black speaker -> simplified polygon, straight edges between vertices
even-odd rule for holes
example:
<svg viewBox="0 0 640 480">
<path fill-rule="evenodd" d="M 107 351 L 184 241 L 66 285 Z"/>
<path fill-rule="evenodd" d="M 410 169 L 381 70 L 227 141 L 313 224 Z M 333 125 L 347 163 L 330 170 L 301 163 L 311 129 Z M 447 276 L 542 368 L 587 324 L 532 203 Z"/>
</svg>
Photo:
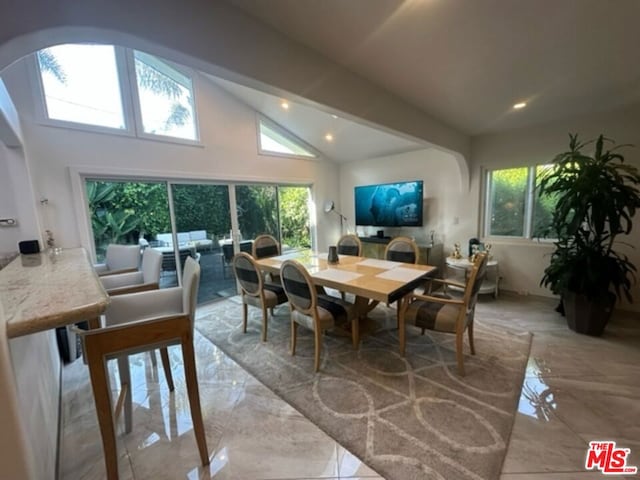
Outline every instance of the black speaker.
<svg viewBox="0 0 640 480">
<path fill-rule="evenodd" d="M 20 254 L 32 254 L 40 252 L 40 248 L 38 240 L 25 240 L 18 243 Z"/>
</svg>

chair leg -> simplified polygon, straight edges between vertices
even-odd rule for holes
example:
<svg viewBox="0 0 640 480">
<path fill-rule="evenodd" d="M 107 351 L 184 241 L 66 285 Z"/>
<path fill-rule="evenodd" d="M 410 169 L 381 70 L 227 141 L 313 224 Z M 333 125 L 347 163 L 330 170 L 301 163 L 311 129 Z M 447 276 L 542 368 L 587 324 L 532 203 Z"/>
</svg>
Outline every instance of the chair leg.
<svg viewBox="0 0 640 480">
<path fill-rule="evenodd" d="M 267 327 L 268 319 L 267 308 L 266 308 L 263 303 L 262 308 L 262 341 L 265 342 L 267 341 Z"/>
<path fill-rule="evenodd" d="M 248 305 L 245 303 L 243 303 L 243 333 L 246 333 L 247 331 L 247 327 L 248 309 Z"/>
<path fill-rule="evenodd" d="M 169 391 L 174 392 L 174 383 L 172 377 L 171 365 L 169 359 L 167 347 L 160 348 L 160 353 L 164 371 L 169 390 Z M 155 357 L 155 352 L 153 352 L 153 353 Z"/>
<path fill-rule="evenodd" d="M 314 369 L 315 373 L 319 371 L 321 351 L 322 347 L 322 333 L 319 329 L 315 329 L 314 332 L 315 346 Z"/>
<path fill-rule="evenodd" d="M 464 362 L 463 349 L 463 331 L 458 331 L 456 334 L 456 351 L 457 363 L 458 369 L 460 376 L 465 376 Z"/>
<path fill-rule="evenodd" d="M 468 336 L 471 354 L 475 355 L 474 337 L 473 332 L 473 321 L 471 321 L 468 326 Z"/>
<path fill-rule="evenodd" d="M 185 335 L 181 342 L 185 375 L 186 384 L 195 436 L 199 452 L 201 459 L 202 465 L 209 465 L 209 457 L 202 415 L 197 377 L 195 361 L 195 355 L 193 343 L 193 338 L 189 335 Z"/>
<path fill-rule="evenodd" d="M 122 355 L 117 358 L 121 388 L 126 389 L 124 401 L 124 416 L 125 432 L 129 434 L 132 430 L 132 393 L 130 372 L 129 359 L 128 355 Z"/>
<path fill-rule="evenodd" d="M 96 409 L 103 445 L 105 465 L 107 476 L 107 480 L 118 480 L 117 450 L 115 434 L 115 430 L 112 413 L 111 397 L 106 363 L 103 356 L 88 354 L 88 364 Z"/>
<path fill-rule="evenodd" d="M 298 325 L 292 318 L 291 323 L 291 356 L 295 355 L 296 346 L 297 340 L 297 329 Z"/>
</svg>

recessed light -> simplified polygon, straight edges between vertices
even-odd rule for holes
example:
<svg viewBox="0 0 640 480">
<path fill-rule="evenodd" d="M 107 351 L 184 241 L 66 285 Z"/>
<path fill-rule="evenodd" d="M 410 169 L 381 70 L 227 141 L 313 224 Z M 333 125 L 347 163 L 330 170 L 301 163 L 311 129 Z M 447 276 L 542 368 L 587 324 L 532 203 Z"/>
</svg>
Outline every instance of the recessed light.
<svg viewBox="0 0 640 480">
<path fill-rule="evenodd" d="M 334 138 L 332 134 L 331 133 L 327 133 L 325 136 L 325 140 L 329 142 L 332 142 Z"/>
<path fill-rule="evenodd" d="M 288 110 L 289 108 L 289 103 L 287 101 L 283 101 L 281 102 L 281 106 L 284 110 Z"/>
<path fill-rule="evenodd" d="M 336 115 L 334 114 L 330 115 L 332 116 L 332 118 L 336 119 L 340 118 Z"/>
<path fill-rule="evenodd" d="M 521 102 L 513 105 L 513 108 L 516 109 L 521 109 L 527 106 L 527 103 L 525 102 Z"/>
</svg>

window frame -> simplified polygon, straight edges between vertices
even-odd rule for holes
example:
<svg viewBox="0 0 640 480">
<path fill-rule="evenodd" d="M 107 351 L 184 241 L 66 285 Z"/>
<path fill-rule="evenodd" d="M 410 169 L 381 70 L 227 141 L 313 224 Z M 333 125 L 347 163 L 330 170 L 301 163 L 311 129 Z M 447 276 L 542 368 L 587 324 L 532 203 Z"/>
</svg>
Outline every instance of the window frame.
<svg viewBox="0 0 640 480">
<path fill-rule="evenodd" d="M 513 166 L 487 169 L 483 169 L 483 187 L 484 205 L 482 219 L 482 230 L 484 238 L 503 242 L 508 241 L 519 242 L 552 243 L 557 239 L 550 237 L 537 237 L 533 236 L 534 217 L 535 207 L 537 199 L 536 190 L 537 179 L 536 176 L 538 167 L 547 164 L 536 164 L 531 165 Z M 516 236 L 491 234 L 491 227 L 492 207 L 491 196 L 493 180 L 492 174 L 497 171 L 515 169 L 517 168 L 527 168 L 527 175 L 526 190 L 524 193 L 524 200 L 525 206 L 523 218 L 523 234 Z"/>
<path fill-rule="evenodd" d="M 135 62 L 134 49 L 126 48 L 126 70 L 130 88 L 129 93 L 131 98 L 132 104 L 137 106 L 133 111 L 133 118 L 137 137 L 140 138 L 196 146 L 202 146 L 197 112 L 196 89 L 196 76 L 195 71 L 184 66 L 178 65 L 164 58 L 140 50 L 141 52 L 154 57 L 165 63 L 190 79 L 192 84 L 191 93 L 191 102 L 195 134 L 196 139 L 189 139 L 167 135 L 148 133 L 144 131 L 144 127 L 142 119 L 142 109 L 135 68 Z"/>
<path fill-rule="evenodd" d="M 50 127 L 63 128 L 93 133 L 106 134 L 185 145 L 203 147 L 200 138 L 200 133 L 196 93 L 197 76 L 195 71 L 153 54 L 144 52 L 161 60 L 191 79 L 192 85 L 192 97 L 193 119 L 197 140 L 188 139 L 166 135 L 161 135 L 143 132 L 141 109 L 137 86 L 137 79 L 135 74 L 133 49 L 112 44 L 102 43 L 81 42 L 77 44 L 98 45 L 108 45 L 114 48 L 119 87 L 125 128 L 122 129 L 65 120 L 49 118 L 42 75 L 37 56 L 37 51 L 33 53 L 27 64 L 33 92 L 38 92 L 34 96 L 35 114 L 37 123 Z"/>
<path fill-rule="evenodd" d="M 36 88 L 33 90 L 38 92 L 38 97 L 35 102 L 36 112 L 36 116 L 38 123 L 49 126 L 61 128 L 67 128 L 105 134 L 112 134 L 130 137 L 135 137 L 135 131 L 132 124 L 133 112 L 134 108 L 131 102 L 131 97 L 128 93 L 127 79 L 123 74 L 126 70 L 126 65 L 124 48 L 116 45 L 93 43 L 79 43 L 87 45 L 108 45 L 114 48 L 115 61 L 120 91 L 120 98 L 122 109 L 124 125 L 123 129 L 79 122 L 67 120 L 56 119 L 49 116 L 46 100 L 46 96 L 41 71 L 36 52 L 31 55 L 31 60 L 28 65 L 31 74 L 30 77 L 36 82 Z"/>
<path fill-rule="evenodd" d="M 321 153 L 315 148 L 269 118 L 259 113 L 256 113 L 256 138 L 257 150 L 259 155 L 266 156 L 312 160 L 316 161 L 320 159 Z M 261 123 L 263 123 L 278 133 L 290 139 L 290 141 L 297 143 L 312 154 L 312 156 L 308 156 L 297 154 L 292 154 L 267 150 L 262 149 L 261 132 Z"/>
</svg>

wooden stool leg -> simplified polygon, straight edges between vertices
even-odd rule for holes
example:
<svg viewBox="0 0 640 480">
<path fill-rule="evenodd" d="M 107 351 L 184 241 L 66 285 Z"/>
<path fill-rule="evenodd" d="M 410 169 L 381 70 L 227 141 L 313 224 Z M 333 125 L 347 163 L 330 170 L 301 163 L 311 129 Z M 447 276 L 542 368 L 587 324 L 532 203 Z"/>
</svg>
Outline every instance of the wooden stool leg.
<svg viewBox="0 0 640 480">
<path fill-rule="evenodd" d="M 181 342 L 186 383 L 189 400 L 193 426 L 200 457 L 203 465 L 209 465 L 209 459 L 200 401 L 195 361 L 195 356 L 193 344 L 193 339 L 188 335 L 183 337 Z"/>
<path fill-rule="evenodd" d="M 171 367 L 167 347 L 160 348 L 160 353 L 164 371 L 169 390 L 169 391 L 174 392 L 174 383 L 172 378 L 172 374 Z M 155 352 L 154 353 L 155 356 Z"/>
<path fill-rule="evenodd" d="M 132 430 L 132 393 L 130 372 L 129 357 L 125 355 L 119 356 L 117 360 L 121 387 L 121 389 L 125 389 L 124 408 L 124 416 L 125 432 L 129 434 Z"/>
<path fill-rule="evenodd" d="M 116 444 L 115 431 L 112 413 L 111 397 L 106 363 L 103 357 L 99 355 L 91 355 L 88 359 L 89 370 L 98 420 L 102 439 L 107 480 L 118 480 L 117 449 Z"/>
</svg>

